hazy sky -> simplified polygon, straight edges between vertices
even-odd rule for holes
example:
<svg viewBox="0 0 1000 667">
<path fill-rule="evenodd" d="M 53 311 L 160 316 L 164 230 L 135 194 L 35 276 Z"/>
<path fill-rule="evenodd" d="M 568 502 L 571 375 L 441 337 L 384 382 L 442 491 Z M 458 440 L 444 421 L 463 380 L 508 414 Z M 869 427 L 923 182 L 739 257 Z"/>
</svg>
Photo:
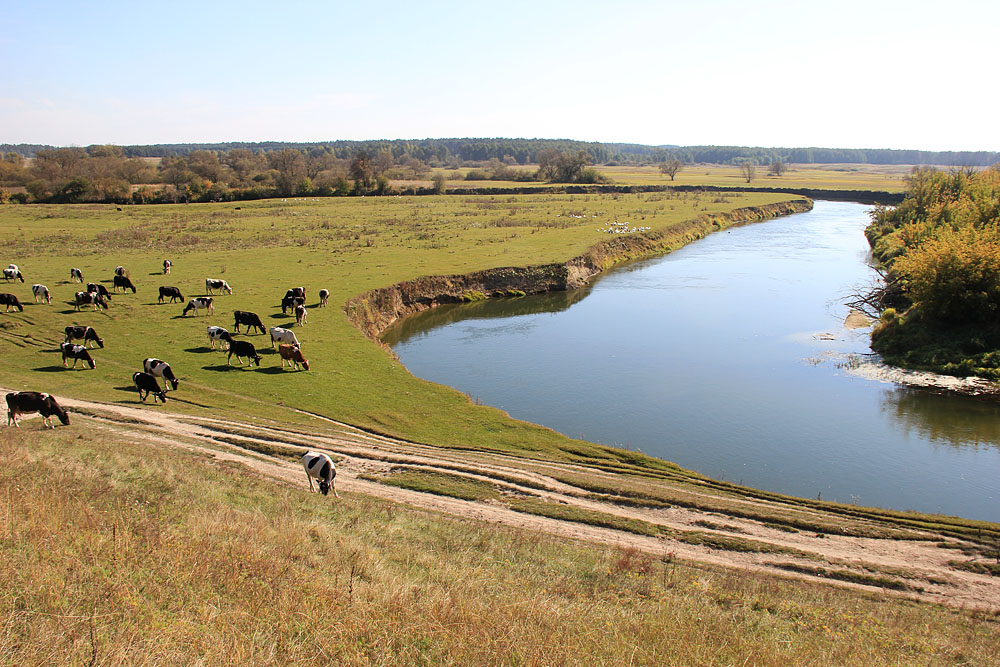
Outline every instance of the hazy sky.
<svg viewBox="0 0 1000 667">
<path fill-rule="evenodd" d="M 87 144 L 455 137 L 539 137 L 634 143 L 903 148 L 934 150 L 1000 150 L 1000 85 L 997 74 L 1000 3 L 892 1 L 787 2 L 708 0 L 687 2 L 589 1 L 335 2 L 35 2 L 0 0 L 0 143 Z"/>
</svg>

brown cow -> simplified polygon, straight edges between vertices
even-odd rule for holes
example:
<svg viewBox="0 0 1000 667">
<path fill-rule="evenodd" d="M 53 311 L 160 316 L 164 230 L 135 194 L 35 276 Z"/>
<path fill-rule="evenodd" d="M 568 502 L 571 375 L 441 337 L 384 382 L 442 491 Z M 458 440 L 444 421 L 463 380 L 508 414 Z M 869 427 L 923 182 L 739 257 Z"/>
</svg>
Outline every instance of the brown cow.
<svg viewBox="0 0 1000 667">
<path fill-rule="evenodd" d="M 297 368 L 298 363 L 302 365 L 304 370 L 309 370 L 309 363 L 304 357 L 299 347 L 287 344 L 279 344 L 278 349 L 279 354 L 282 360 L 282 367 L 285 368 L 285 362 L 288 361 L 291 368 Z"/>
</svg>

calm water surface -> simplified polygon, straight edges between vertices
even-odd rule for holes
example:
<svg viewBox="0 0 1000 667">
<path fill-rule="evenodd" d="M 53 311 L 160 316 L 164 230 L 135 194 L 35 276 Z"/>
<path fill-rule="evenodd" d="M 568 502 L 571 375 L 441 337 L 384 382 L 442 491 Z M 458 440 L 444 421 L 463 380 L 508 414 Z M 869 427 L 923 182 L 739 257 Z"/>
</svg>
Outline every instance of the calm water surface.
<svg viewBox="0 0 1000 667">
<path fill-rule="evenodd" d="M 714 477 L 784 493 L 839 501 L 1000 521 L 1000 403 L 885 384 L 853 375 L 844 366 L 850 355 L 870 353 L 867 330 L 849 331 L 842 324 L 849 310 L 840 303 L 852 287 L 872 280 L 864 231 L 867 208 L 858 204 L 818 202 L 812 212 L 717 233 L 669 255 L 617 268 L 581 291 L 439 308 L 408 319 L 383 337 L 415 375 L 456 388 L 515 417 L 545 425 L 573 437 L 640 450 Z"/>
</svg>

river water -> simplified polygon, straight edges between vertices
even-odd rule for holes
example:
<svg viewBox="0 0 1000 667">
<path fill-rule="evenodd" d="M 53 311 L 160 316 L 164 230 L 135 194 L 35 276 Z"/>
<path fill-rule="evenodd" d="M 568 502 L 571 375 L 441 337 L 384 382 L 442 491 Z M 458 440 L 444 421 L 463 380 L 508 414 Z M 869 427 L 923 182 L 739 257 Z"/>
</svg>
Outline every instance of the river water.
<svg viewBox="0 0 1000 667">
<path fill-rule="evenodd" d="M 719 232 L 663 257 L 631 263 L 606 273 L 585 289 L 526 298 L 437 308 L 407 319 L 383 337 L 415 375 L 456 388 L 515 417 L 551 427 L 569 436 L 644 451 L 715 478 L 804 497 L 1000 521 L 1000 402 L 895 385 L 860 376 L 851 369 L 870 352 L 867 329 L 847 330 L 843 297 L 855 287 L 873 280 L 863 230 L 868 221 L 867 206 L 819 201 L 811 212 Z"/>
</svg>

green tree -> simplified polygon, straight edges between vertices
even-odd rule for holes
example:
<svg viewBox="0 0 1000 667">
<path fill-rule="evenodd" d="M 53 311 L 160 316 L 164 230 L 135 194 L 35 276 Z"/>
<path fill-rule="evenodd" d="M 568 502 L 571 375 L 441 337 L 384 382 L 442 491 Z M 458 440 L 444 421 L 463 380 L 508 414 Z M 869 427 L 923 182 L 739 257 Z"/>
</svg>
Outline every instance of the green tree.
<svg viewBox="0 0 1000 667">
<path fill-rule="evenodd" d="M 780 158 L 771 162 L 769 166 L 768 171 L 769 175 L 780 177 L 787 171 L 787 166 Z"/>
<path fill-rule="evenodd" d="M 306 176 L 306 165 L 305 158 L 301 151 L 293 149 L 285 149 L 266 153 L 267 164 L 276 171 L 276 184 L 280 195 L 291 196 L 295 191 L 295 187 Z"/>
<path fill-rule="evenodd" d="M 355 155 L 350 164 L 349 170 L 349 174 L 354 183 L 354 188 L 356 193 L 363 194 L 370 192 L 374 184 L 375 178 L 370 158 L 366 153 L 359 152 Z"/>
</svg>

